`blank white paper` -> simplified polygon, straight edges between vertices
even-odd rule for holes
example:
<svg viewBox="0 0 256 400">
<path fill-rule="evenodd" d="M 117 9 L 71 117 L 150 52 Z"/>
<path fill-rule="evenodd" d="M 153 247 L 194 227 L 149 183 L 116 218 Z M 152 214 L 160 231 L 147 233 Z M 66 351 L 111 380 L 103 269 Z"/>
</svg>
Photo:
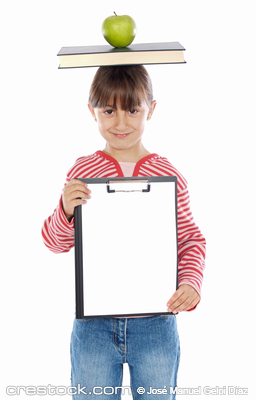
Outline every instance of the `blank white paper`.
<svg viewBox="0 0 256 400">
<path fill-rule="evenodd" d="M 84 305 L 84 316 L 103 315 L 152 313 L 167 312 L 166 304 L 176 289 L 177 259 L 177 241 L 175 195 L 175 182 L 150 182 L 150 192 L 123 192 L 107 193 L 106 184 L 94 184 L 88 185 L 91 191 L 91 198 L 82 208 L 83 267 Z M 129 189 L 129 183 L 115 183 L 110 188 L 121 189 Z"/>
</svg>

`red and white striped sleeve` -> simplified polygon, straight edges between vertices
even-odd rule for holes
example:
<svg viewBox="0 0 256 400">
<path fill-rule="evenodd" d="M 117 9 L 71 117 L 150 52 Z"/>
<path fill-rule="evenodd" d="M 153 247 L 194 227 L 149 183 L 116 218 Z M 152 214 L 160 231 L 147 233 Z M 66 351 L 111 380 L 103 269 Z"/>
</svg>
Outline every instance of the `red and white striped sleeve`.
<svg viewBox="0 0 256 400">
<path fill-rule="evenodd" d="M 74 245 L 74 217 L 69 223 L 64 213 L 62 207 L 62 195 L 59 202 L 59 203 L 52 215 L 45 220 L 41 231 L 44 243 L 48 249 L 55 253 L 59 253 L 68 252 Z M 78 177 L 89 177 L 114 176 L 118 176 L 118 172 L 116 170 L 115 164 L 96 153 L 88 156 L 78 158 L 75 163 L 68 172 L 64 187 L 72 179 Z"/>
<path fill-rule="evenodd" d="M 69 222 L 66 217 L 63 211 L 62 206 L 62 194 L 58 205 L 51 216 L 50 216 L 44 221 L 43 226 L 41 231 L 42 235 L 43 241 L 47 248 L 56 253 L 68 252 L 74 245 L 74 218 Z M 64 186 L 68 183 L 70 179 L 68 177 Z"/>
<path fill-rule="evenodd" d="M 178 285 L 187 284 L 191 285 L 199 294 L 201 297 L 201 289 L 203 278 L 203 273 L 205 266 L 206 240 L 194 220 L 190 207 L 190 199 L 188 190 L 186 186 L 184 189 L 178 192 L 178 202 L 177 200 L 178 208 L 178 281 Z"/>
<path fill-rule="evenodd" d="M 152 158 L 140 166 L 139 175 L 142 176 L 159 176 L 168 175 L 177 176 L 177 197 L 178 229 L 178 286 L 184 284 L 188 284 L 194 288 L 201 297 L 201 289 L 203 278 L 203 273 L 205 266 L 206 240 L 194 220 L 190 207 L 190 199 L 186 180 L 180 172 L 170 163 L 166 157 L 160 157 L 157 155 L 153 155 Z"/>
</svg>

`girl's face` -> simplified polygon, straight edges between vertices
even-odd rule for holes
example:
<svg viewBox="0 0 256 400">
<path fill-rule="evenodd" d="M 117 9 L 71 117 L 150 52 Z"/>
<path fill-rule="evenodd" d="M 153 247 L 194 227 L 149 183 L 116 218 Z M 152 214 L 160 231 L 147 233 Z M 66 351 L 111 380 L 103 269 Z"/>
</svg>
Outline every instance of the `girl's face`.
<svg viewBox="0 0 256 400">
<path fill-rule="evenodd" d="M 118 101 L 115 109 L 111 104 L 111 103 L 103 108 L 92 108 L 90 104 L 87 105 L 98 124 L 99 131 L 103 138 L 106 140 L 109 150 L 126 150 L 134 148 L 134 150 L 140 146 L 141 140 L 145 127 L 146 121 L 150 119 L 156 106 L 156 101 L 152 101 L 152 106 L 149 108 L 146 102 L 142 101 L 140 105 L 134 107 L 130 110 L 122 110 Z"/>
</svg>

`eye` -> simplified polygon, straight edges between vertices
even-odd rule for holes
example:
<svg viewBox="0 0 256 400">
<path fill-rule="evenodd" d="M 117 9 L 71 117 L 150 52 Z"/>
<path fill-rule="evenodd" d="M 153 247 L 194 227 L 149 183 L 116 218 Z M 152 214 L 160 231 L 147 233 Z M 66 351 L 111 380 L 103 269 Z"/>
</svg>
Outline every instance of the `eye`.
<svg viewBox="0 0 256 400">
<path fill-rule="evenodd" d="M 109 115 L 113 115 L 111 114 L 115 112 L 111 109 L 107 109 L 109 110 L 106 110 L 105 109 L 104 114 Z"/>
<path fill-rule="evenodd" d="M 130 114 L 134 115 L 139 111 L 135 109 L 131 109 L 129 112 Z"/>
</svg>

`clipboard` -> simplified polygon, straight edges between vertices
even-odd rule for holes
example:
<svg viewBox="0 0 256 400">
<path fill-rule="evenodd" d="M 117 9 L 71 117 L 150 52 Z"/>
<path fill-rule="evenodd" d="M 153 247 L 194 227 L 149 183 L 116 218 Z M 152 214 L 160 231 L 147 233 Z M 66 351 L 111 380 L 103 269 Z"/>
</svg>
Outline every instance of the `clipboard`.
<svg viewBox="0 0 256 400">
<path fill-rule="evenodd" d="M 76 297 L 76 319 L 100 317 L 130 317 L 163 314 L 172 314 L 167 311 L 166 303 L 178 287 L 177 228 L 177 177 L 173 176 L 152 177 L 104 178 L 77 178 L 87 183 L 91 193 L 91 197 L 86 204 L 75 207 L 74 217 L 75 225 L 75 275 Z"/>
</svg>

